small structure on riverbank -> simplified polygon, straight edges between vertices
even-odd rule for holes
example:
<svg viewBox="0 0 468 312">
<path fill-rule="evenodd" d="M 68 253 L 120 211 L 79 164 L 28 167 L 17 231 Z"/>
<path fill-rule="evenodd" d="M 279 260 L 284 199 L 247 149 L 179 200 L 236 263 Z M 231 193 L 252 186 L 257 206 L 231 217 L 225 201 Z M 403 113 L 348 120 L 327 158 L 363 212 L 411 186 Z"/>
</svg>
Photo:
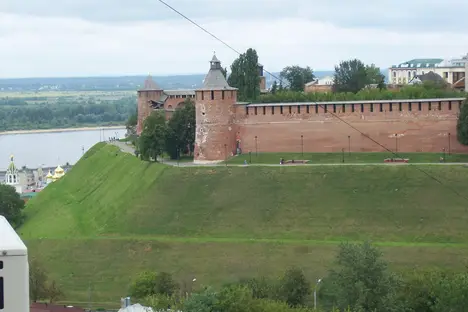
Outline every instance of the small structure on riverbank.
<svg viewBox="0 0 468 312">
<path fill-rule="evenodd" d="M 14 187 L 18 193 L 22 194 L 22 186 L 20 182 L 20 180 L 19 171 L 14 162 L 14 157 L 12 154 L 10 157 L 10 163 L 7 169 L 5 176 L 5 184 Z"/>
</svg>

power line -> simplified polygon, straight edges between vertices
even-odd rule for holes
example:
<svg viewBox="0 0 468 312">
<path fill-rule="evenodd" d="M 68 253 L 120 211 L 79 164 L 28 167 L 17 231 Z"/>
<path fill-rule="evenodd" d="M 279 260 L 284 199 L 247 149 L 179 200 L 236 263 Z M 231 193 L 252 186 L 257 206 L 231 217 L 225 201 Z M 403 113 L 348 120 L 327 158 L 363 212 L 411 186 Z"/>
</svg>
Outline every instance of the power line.
<svg viewBox="0 0 468 312">
<path fill-rule="evenodd" d="M 164 1 L 162 0 L 157 0 L 161 3 L 203 31 L 239 55 L 241 55 L 241 53 L 224 41 L 182 13 Z M 328 112 L 334 117 L 345 124 L 365 137 L 386 150 L 396 157 L 400 156 L 385 146 L 361 131 L 334 113 Z M 418 166 L 412 164 L 408 164 L 413 167 L 441 185 L 452 191 L 455 194 L 468 201 L 468 197 L 463 195 L 453 188 L 444 183 L 440 180 Z M 278 77 L 270 72 L 264 69 L 264 71 L 271 75 L 279 81 L 282 82 L 282 79 Z M 324 105 L 316 102 L 311 102 L 317 105 L 325 110 Z"/>
<path fill-rule="evenodd" d="M 227 47 L 239 55 L 243 54 L 241 53 L 233 47 L 220 38 L 215 35 L 202 26 L 197 23 L 185 15 L 181 12 L 162 0 L 157 0 L 161 3 L 185 19 L 198 28 L 212 37 L 216 40 L 220 42 Z M 263 70 L 271 76 L 273 77 L 281 83 L 283 82 L 283 80 L 272 73 L 268 71 L 264 68 Z M 287 80 L 286 83 L 288 83 Z"/>
</svg>

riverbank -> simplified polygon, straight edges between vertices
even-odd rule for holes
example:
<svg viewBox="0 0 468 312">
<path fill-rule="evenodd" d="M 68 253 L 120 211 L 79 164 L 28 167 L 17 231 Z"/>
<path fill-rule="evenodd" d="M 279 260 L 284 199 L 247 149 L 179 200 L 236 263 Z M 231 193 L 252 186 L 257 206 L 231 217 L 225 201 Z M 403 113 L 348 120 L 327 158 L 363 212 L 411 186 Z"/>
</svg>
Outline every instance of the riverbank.
<svg viewBox="0 0 468 312">
<path fill-rule="evenodd" d="M 118 129 L 123 129 L 126 127 L 123 125 L 119 126 L 112 126 L 90 127 L 67 128 L 65 128 L 45 129 L 27 130 L 22 130 L 4 131 L 0 131 L 0 135 L 8 135 L 23 134 L 44 133 L 53 133 L 64 132 L 85 131 L 90 131 L 103 129 L 107 130 Z"/>
</svg>

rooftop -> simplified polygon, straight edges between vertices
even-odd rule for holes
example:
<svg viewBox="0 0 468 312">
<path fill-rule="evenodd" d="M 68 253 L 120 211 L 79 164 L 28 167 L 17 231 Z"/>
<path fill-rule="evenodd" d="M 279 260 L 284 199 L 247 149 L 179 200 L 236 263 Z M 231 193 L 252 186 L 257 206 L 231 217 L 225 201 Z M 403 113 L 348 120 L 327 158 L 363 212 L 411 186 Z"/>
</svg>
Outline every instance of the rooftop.
<svg viewBox="0 0 468 312">
<path fill-rule="evenodd" d="M 423 68 L 434 67 L 438 67 L 439 64 L 444 61 L 444 59 L 438 58 L 423 58 L 419 59 L 414 59 L 401 63 L 397 65 L 392 65 L 391 69 L 392 68 Z"/>
</svg>

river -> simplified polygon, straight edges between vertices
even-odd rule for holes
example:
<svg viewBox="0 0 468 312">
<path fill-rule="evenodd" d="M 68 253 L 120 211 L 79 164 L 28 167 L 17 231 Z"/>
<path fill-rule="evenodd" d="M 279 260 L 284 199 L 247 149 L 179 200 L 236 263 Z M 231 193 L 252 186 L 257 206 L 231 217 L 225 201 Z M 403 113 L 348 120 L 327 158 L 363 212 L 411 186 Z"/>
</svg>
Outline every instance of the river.
<svg viewBox="0 0 468 312">
<path fill-rule="evenodd" d="M 27 166 L 29 168 L 33 168 L 62 165 L 67 163 L 75 164 L 86 151 L 98 142 L 107 140 L 111 137 L 124 138 L 126 130 L 123 126 L 122 128 L 108 128 L 85 130 L 54 132 L 25 133 L 15 134 L 0 134 L 0 171 L 5 171 L 10 162 L 10 155 L 14 155 L 14 161 L 17 167 Z"/>
</svg>

